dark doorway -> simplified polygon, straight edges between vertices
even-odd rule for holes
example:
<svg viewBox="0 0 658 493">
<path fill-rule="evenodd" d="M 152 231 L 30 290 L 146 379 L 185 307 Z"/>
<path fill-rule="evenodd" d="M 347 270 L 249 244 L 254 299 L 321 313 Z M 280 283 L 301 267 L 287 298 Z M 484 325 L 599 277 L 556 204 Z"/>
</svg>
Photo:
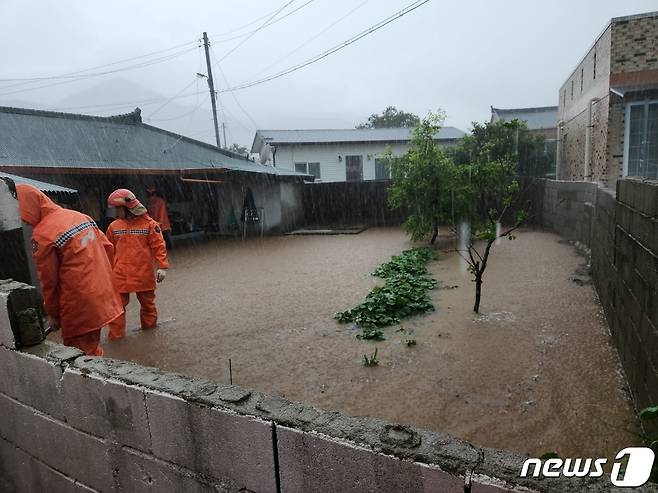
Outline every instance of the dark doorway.
<svg viewBox="0 0 658 493">
<path fill-rule="evenodd" d="M 363 181 L 363 171 L 362 156 L 358 155 L 359 156 L 345 156 L 346 170 L 346 181 Z"/>
</svg>

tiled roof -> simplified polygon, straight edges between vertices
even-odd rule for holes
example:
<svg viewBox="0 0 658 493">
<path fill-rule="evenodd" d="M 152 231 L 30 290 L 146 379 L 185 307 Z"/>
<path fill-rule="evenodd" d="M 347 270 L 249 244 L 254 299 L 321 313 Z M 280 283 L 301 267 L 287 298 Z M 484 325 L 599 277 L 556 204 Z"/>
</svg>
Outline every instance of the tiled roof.
<svg viewBox="0 0 658 493">
<path fill-rule="evenodd" d="M 228 151 L 218 149 L 212 145 L 142 123 L 139 108 L 129 114 L 107 117 L 101 117 L 16 108 L 0 107 L 0 167 L 11 167 L 12 171 L 21 166 L 49 168 L 75 168 L 110 169 L 139 172 L 143 170 L 187 170 L 202 171 L 215 168 L 244 172 L 286 176 L 307 176 L 296 172 L 265 166 Z"/>
</svg>

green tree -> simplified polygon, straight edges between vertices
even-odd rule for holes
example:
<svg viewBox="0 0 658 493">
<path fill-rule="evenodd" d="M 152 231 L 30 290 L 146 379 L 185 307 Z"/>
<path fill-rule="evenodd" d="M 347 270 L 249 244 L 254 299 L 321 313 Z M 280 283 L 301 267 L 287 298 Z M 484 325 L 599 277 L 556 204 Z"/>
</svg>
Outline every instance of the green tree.
<svg viewBox="0 0 658 493">
<path fill-rule="evenodd" d="M 518 180 L 520 163 L 530 164 L 539 147 L 535 138 L 527 133 L 527 128 L 524 123 L 515 120 L 511 122 L 474 123 L 471 135 L 465 137 L 462 141 L 452 152 L 456 166 L 460 170 L 458 174 L 463 199 L 459 210 L 460 226 L 453 224 L 454 230 L 460 240 L 460 253 L 468 263 L 469 271 L 474 277 L 476 291 L 473 311 L 479 312 L 484 274 L 490 258 L 491 250 L 497 239 L 506 237 L 510 240 L 516 239 L 514 232 L 527 220 L 527 211 L 520 208 L 518 203 L 521 196 Z"/>
<path fill-rule="evenodd" d="M 225 149 L 227 150 L 234 153 L 242 155 L 244 155 L 248 153 L 248 149 L 246 147 L 236 143 L 234 143 Z"/>
<path fill-rule="evenodd" d="M 410 128 L 418 126 L 421 120 L 420 117 L 412 113 L 402 111 L 393 106 L 389 106 L 380 114 L 372 114 L 365 123 L 357 124 L 356 129 L 369 128 L 397 128 L 401 127 Z"/>
<path fill-rule="evenodd" d="M 546 142 L 544 137 L 535 135 L 528 130 L 526 122 L 517 120 L 507 121 L 501 121 L 481 123 L 474 122 L 471 134 L 463 138 L 461 144 L 453 150 L 453 156 L 456 164 L 464 164 L 476 161 L 481 161 L 484 156 L 490 161 L 512 159 L 517 162 L 517 172 L 519 176 L 544 176 L 554 171 L 555 159 L 555 153 L 554 146 Z"/>
<path fill-rule="evenodd" d="M 436 144 L 435 135 L 444 119 L 444 113 L 440 110 L 436 113 L 430 113 L 413 131 L 409 149 L 403 156 L 392 157 L 390 149 L 385 153 L 385 164 L 391 168 L 392 184 L 388 191 L 389 204 L 394 208 L 406 208 L 410 212 L 404 226 L 414 240 L 424 239 L 431 235 L 429 244 L 433 244 L 437 237 L 439 224 L 443 224 L 450 219 L 451 207 L 451 185 L 456 177 L 456 169 L 452 162 Z"/>
</svg>

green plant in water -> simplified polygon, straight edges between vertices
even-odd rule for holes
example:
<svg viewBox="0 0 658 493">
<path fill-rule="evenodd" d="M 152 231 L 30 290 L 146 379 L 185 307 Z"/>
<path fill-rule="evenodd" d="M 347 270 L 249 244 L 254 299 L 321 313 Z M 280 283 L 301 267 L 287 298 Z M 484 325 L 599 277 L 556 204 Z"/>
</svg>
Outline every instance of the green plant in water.
<svg viewBox="0 0 658 493">
<path fill-rule="evenodd" d="M 375 350 L 373 354 L 369 356 L 365 355 L 363 356 L 364 358 L 364 366 L 370 367 L 375 366 L 377 366 L 379 363 L 377 356 L 378 350 L 376 347 Z"/>
<path fill-rule="evenodd" d="M 427 291 L 436 287 L 437 281 L 427 277 L 426 263 L 437 258 L 435 251 L 426 247 L 407 250 L 376 269 L 372 274 L 385 279 L 384 286 L 373 288 L 362 303 L 351 309 L 336 313 L 333 317 L 342 323 L 353 322 L 363 330 L 357 337 L 361 339 L 372 340 L 383 340 L 384 336 L 380 328 L 399 323 L 401 319 L 415 314 L 433 311 L 434 308 Z"/>
</svg>

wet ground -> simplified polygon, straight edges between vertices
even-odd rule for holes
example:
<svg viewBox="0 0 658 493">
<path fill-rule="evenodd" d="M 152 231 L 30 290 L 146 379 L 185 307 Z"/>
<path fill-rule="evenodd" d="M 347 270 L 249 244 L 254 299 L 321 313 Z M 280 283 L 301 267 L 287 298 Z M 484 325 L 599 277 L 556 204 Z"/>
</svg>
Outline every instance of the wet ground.
<svg viewBox="0 0 658 493">
<path fill-rule="evenodd" d="M 368 275 L 375 267 L 411 245 L 401 229 L 371 229 L 357 235 L 331 236 L 288 236 L 241 240 L 225 239 L 179 248 L 171 252 L 172 269 L 157 294 L 162 326 L 154 332 L 138 331 L 138 305 L 133 297 L 128 312 L 128 335 L 123 341 L 104 341 L 105 355 L 228 383 L 230 357 L 234 383 L 294 400 L 355 415 L 366 415 L 451 433 L 479 445 L 510 449 L 535 455 L 553 451 L 565 456 L 608 457 L 639 440 L 631 433 L 637 426 L 605 323 L 593 289 L 582 272 L 583 258 L 553 233 L 522 231 L 516 241 L 503 240 L 493 251 L 485 277 L 480 317 L 472 313 L 474 287 L 455 253 L 442 253 L 440 260 L 429 265 L 433 276 L 444 285 L 431 293 L 438 311 L 403 322 L 404 334 L 398 326 L 385 329 L 387 340 L 377 343 L 358 341 L 354 328 L 333 321 L 333 313 L 357 305 L 379 280 Z M 378 347 L 379 367 L 363 367 L 363 356 Z M 406 346 L 405 339 L 416 339 L 416 346 Z"/>
</svg>

